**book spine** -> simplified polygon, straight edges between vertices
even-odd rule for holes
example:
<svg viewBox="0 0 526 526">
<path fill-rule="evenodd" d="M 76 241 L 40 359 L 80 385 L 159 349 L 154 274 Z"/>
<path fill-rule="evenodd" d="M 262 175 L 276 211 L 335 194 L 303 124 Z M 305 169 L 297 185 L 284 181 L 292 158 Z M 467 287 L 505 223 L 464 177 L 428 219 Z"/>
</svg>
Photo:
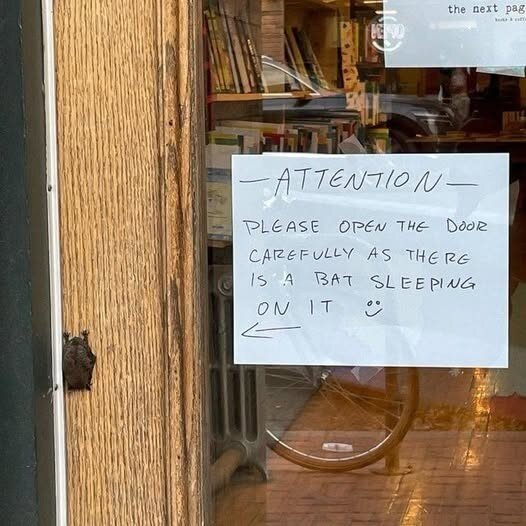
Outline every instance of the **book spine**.
<svg viewBox="0 0 526 526">
<path fill-rule="evenodd" d="M 212 51 L 210 45 L 210 40 L 207 27 L 206 21 L 204 21 L 202 31 L 204 45 L 205 49 L 204 51 L 205 55 L 204 59 L 206 76 L 206 93 L 216 93 L 218 90 L 218 82 L 213 61 Z"/>
<path fill-rule="evenodd" d="M 231 36 L 228 26 L 227 18 L 222 0 L 216 0 L 217 2 L 216 8 L 217 8 L 218 17 L 221 22 L 224 39 L 228 60 L 234 83 L 235 91 L 242 94 L 243 90 L 240 79 L 240 76 L 235 58 Z"/>
<path fill-rule="evenodd" d="M 367 30 L 366 32 L 367 19 L 363 17 L 358 21 L 359 37 L 359 43 L 358 47 L 359 53 L 359 62 L 366 62 L 365 51 L 365 46 L 366 36 Z"/>
<path fill-rule="evenodd" d="M 286 61 L 288 66 L 295 71 L 298 71 L 290 45 L 288 39 L 285 34 L 284 42 L 285 48 L 285 55 Z M 290 88 L 292 90 L 296 89 L 300 90 L 300 87 L 294 79 L 294 84 L 291 83 Z"/>
<path fill-rule="evenodd" d="M 355 64 L 361 61 L 360 54 L 360 30 L 358 21 L 354 20 L 352 23 L 352 32 L 354 48 L 353 54 L 354 53 L 352 61 Z"/>
<path fill-rule="evenodd" d="M 244 58 L 242 47 L 235 22 L 232 16 L 225 10 L 225 15 L 226 17 L 228 30 L 232 41 L 233 51 L 239 74 L 241 86 L 244 93 L 251 93 L 251 88 L 247 68 Z"/>
<path fill-rule="evenodd" d="M 212 21 L 212 16 L 209 9 L 204 12 L 207 24 L 210 47 L 212 56 L 220 91 L 223 92 L 227 91 L 226 83 L 224 77 L 219 54 L 218 45 L 217 35 L 215 31 L 214 25 Z"/>
<path fill-rule="evenodd" d="M 250 92 L 258 92 L 258 85 L 255 71 L 254 71 L 250 54 L 250 51 L 248 46 L 247 37 L 245 33 L 243 21 L 239 17 L 234 17 L 234 21 L 238 31 L 238 35 L 241 45 L 244 63 L 247 65 L 246 69 L 250 87 Z"/>
<path fill-rule="evenodd" d="M 312 81 L 328 90 L 329 87 L 319 62 L 315 54 L 310 40 L 305 30 L 293 28 L 293 32 L 303 57 L 304 63 Z"/>
<path fill-rule="evenodd" d="M 213 93 L 220 93 L 223 89 L 219 81 L 218 74 L 217 65 L 216 65 L 214 56 L 212 51 L 210 39 L 207 39 L 209 63 L 210 67 L 209 69 L 210 73 L 210 77 L 211 91 Z"/>
<path fill-rule="evenodd" d="M 220 59 L 221 68 L 224 80 L 229 92 L 235 92 L 235 85 L 229 59 L 226 44 L 226 38 L 222 30 L 221 23 L 219 19 L 218 11 L 210 4 L 210 16 L 216 38 L 217 46 Z"/>
<path fill-rule="evenodd" d="M 250 57 L 255 74 L 256 80 L 257 91 L 261 92 L 265 91 L 261 66 L 260 57 L 254 40 L 252 37 L 252 33 L 250 27 L 250 25 L 247 21 L 246 26 L 246 31 L 247 41 Z"/>
<path fill-rule="evenodd" d="M 286 29 L 286 37 L 288 40 L 296 65 L 297 71 L 304 76 L 308 78 L 308 73 L 305 67 L 301 53 L 295 38 L 294 33 L 292 27 L 288 26 Z"/>
<path fill-rule="evenodd" d="M 319 84 L 319 80 L 316 74 L 313 63 L 312 58 L 309 53 L 307 47 L 306 40 L 306 36 L 303 31 L 297 28 L 293 27 L 292 30 L 297 46 L 302 58 L 303 63 L 309 79 L 315 84 Z"/>
<path fill-rule="evenodd" d="M 316 55 L 312 47 L 311 41 L 307 35 L 304 30 L 300 30 L 300 35 L 302 35 L 304 45 L 315 75 L 316 75 L 318 82 L 324 89 L 329 89 L 329 85 L 326 79 L 320 64 Z"/>
</svg>

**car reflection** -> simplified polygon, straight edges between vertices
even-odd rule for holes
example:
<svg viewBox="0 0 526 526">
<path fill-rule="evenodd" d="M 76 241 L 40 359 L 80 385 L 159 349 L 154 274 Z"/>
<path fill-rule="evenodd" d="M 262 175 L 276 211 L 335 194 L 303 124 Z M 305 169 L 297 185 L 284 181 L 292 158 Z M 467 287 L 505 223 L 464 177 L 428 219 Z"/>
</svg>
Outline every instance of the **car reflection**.
<svg viewBox="0 0 526 526">
<path fill-rule="evenodd" d="M 347 107 L 346 95 L 344 91 L 327 89 L 287 66 L 267 56 L 262 56 L 262 71 L 269 94 L 263 101 L 265 120 L 273 122 L 306 120 L 310 121 L 336 119 L 355 118 L 358 111 Z M 384 124 L 389 130 L 392 152 L 412 152 L 416 150 L 411 139 L 420 136 L 430 136 L 443 135 L 456 129 L 454 113 L 448 106 L 434 98 L 383 93 L 379 95 L 379 112 L 387 117 Z M 273 97 L 272 93 L 295 90 L 299 95 L 291 98 Z"/>
</svg>

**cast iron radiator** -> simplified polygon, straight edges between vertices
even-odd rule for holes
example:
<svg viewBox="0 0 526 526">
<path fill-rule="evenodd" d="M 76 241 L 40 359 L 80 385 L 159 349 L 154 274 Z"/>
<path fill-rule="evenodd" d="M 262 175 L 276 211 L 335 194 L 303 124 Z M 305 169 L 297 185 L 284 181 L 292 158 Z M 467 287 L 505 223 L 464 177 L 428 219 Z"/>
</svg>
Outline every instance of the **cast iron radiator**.
<svg viewBox="0 0 526 526">
<path fill-rule="evenodd" d="M 265 388 L 265 375 L 263 367 L 249 366 L 234 366 L 233 361 L 233 281 L 231 265 L 212 265 L 209 269 L 209 317 L 211 326 L 209 346 L 210 382 L 210 411 L 212 439 L 212 461 L 216 460 L 224 453 L 233 447 L 242 447 L 246 452 L 246 463 L 257 467 L 266 478 L 265 450 L 264 392 Z"/>
</svg>

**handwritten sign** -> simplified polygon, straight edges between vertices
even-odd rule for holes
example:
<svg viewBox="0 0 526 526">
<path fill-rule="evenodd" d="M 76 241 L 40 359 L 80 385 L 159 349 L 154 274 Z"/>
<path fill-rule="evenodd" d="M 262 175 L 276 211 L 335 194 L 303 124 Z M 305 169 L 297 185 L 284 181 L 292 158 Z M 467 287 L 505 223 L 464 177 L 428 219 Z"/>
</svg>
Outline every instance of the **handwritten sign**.
<svg viewBox="0 0 526 526">
<path fill-rule="evenodd" d="M 508 293 L 508 154 L 448 154 L 434 155 L 398 154 L 388 155 L 233 156 L 234 307 L 235 362 L 241 364 L 303 364 L 317 365 L 507 367 Z"/>
<path fill-rule="evenodd" d="M 384 3 L 384 9 L 371 29 L 377 36 L 374 45 L 385 52 L 385 67 L 463 67 L 477 66 L 498 67 L 524 67 L 526 63 L 526 3 L 507 0 L 494 0 L 487 2 L 468 0 L 425 0 L 390 0 Z"/>
</svg>

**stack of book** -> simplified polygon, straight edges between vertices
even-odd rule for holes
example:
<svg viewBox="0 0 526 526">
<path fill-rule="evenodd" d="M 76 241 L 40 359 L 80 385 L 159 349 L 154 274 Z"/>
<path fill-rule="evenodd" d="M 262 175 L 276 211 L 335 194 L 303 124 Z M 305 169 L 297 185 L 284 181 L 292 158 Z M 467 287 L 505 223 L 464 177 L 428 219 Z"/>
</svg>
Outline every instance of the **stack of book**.
<svg viewBox="0 0 526 526">
<path fill-rule="evenodd" d="M 265 152 L 295 152 L 332 154 L 341 152 L 340 144 L 353 136 L 363 136 L 358 115 L 354 119 L 334 119 L 323 122 L 319 121 L 306 121 L 285 123 L 270 123 L 246 121 L 225 120 L 212 131 L 208 133 L 208 143 L 206 148 L 208 237 L 212 240 L 230 241 L 232 237 L 231 199 L 231 156 L 237 154 L 259 154 Z M 380 137 L 375 137 L 378 142 Z M 371 137 L 367 137 L 369 143 Z"/>
<path fill-rule="evenodd" d="M 309 79 L 316 84 L 326 89 L 330 88 L 319 62 L 314 51 L 310 40 L 305 30 L 288 26 L 285 32 L 285 55 L 287 63 L 290 68 Z"/>
<path fill-rule="evenodd" d="M 526 110 L 520 110 L 518 111 L 504 111 L 502 114 L 502 130 L 526 128 Z"/>
<path fill-rule="evenodd" d="M 261 62 L 248 18 L 232 16 L 228 10 L 228 3 L 223 0 L 208 0 L 204 11 L 206 27 L 206 38 L 212 93 L 259 93 L 265 91 L 261 70 Z"/>
<path fill-rule="evenodd" d="M 333 119 L 324 121 L 314 120 L 303 120 L 295 122 L 277 123 L 225 120 L 212 131 L 208 135 L 209 160 L 217 167 L 217 160 L 214 160 L 214 155 L 220 155 L 220 150 L 227 144 L 236 150 L 231 153 L 255 154 L 265 152 L 297 152 L 334 154 L 339 152 L 339 144 L 352 135 L 357 133 L 359 123 L 358 114 L 355 119 Z"/>
<path fill-rule="evenodd" d="M 376 126 L 382 122 L 385 117 L 381 112 L 380 101 L 380 83 L 376 80 L 370 78 L 360 67 L 372 63 L 379 63 L 379 53 L 366 37 L 371 35 L 371 21 L 365 17 L 344 21 L 341 26 L 341 37 L 342 63 L 344 70 L 344 87 L 346 91 L 347 109 L 353 109 L 360 112 L 362 124 L 366 126 Z"/>
</svg>

